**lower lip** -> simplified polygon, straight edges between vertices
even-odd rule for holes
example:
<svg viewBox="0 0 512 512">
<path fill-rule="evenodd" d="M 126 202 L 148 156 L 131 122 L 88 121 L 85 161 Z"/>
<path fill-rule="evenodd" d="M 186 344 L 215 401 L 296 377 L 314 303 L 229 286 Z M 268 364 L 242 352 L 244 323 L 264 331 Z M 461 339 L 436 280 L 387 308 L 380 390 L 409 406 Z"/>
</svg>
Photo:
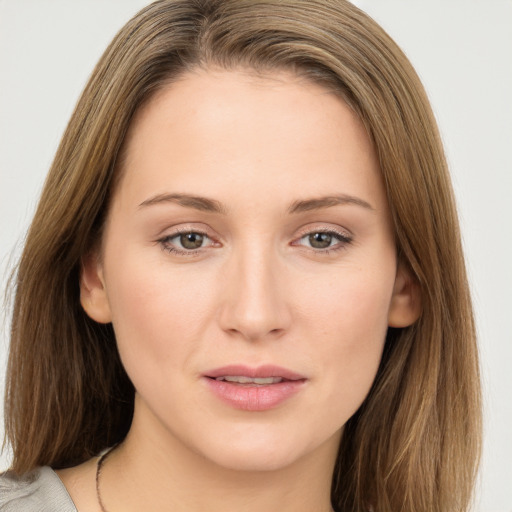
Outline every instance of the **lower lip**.
<svg viewBox="0 0 512 512">
<path fill-rule="evenodd" d="M 278 383 L 266 385 L 242 385 L 225 381 L 210 378 L 206 378 L 207 383 L 211 391 L 224 402 L 233 407 L 241 410 L 252 411 L 263 411 L 272 409 L 278 406 L 297 393 L 305 385 L 305 379 L 292 381 L 285 381 Z"/>
</svg>

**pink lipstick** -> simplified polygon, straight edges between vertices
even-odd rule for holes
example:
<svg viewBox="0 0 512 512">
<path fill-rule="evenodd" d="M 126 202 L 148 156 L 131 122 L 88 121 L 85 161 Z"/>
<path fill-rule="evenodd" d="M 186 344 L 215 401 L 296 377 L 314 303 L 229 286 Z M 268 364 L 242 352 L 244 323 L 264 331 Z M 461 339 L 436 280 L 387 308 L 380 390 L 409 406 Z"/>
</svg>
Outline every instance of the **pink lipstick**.
<svg viewBox="0 0 512 512">
<path fill-rule="evenodd" d="M 222 401 L 235 408 L 248 411 L 261 411 L 273 409 L 300 391 L 306 381 L 306 377 L 281 367 L 270 365 L 266 365 L 255 368 L 242 365 L 229 365 L 206 372 L 204 378 L 210 390 Z"/>
</svg>

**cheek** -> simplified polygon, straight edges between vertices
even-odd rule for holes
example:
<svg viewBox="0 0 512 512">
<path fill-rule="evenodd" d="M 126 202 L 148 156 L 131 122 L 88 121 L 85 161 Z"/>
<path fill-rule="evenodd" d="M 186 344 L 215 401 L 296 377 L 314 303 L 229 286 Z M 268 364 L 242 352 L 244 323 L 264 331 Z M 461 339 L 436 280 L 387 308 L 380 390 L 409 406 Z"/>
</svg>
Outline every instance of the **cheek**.
<svg viewBox="0 0 512 512">
<path fill-rule="evenodd" d="M 340 423 L 344 423 L 358 408 L 370 390 L 379 366 L 387 330 L 387 319 L 393 283 L 385 273 L 374 274 L 366 272 L 364 275 L 353 272 L 335 284 L 331 284 L 322 292 L 313 295 L 303 318 L 311 318 L 316 320 L 310 327 L 310 336 L 318 341 L 315 348 L 320 358 L 318 362 L 321 368 L 325 393 L 334 409 L 338 411 Z"/>
<path fill-rule="evenodd" d="M 339 347 L 354 345 L 356 349 L 367 344 L 378 343 L 386 333 L 388 313 L 394 284 L 394 270 L 387 271 L 383 268 L 378 268 L 376 272 L 358 269 L 351 269 L 338 278 L 331 278 L 329 281 L 315 287 L 303 305 L 303 318 L 310 318 L 317 326 L 321 326 L 327 338 L 339 340 Z"/>
<path fill-rule="evenodd" d="M 193 354 L 208 315 L 207 311 L 212 299 L 208 291 L 212 288 L 203 281 L 187 278 L 186 273 L 179 270 L 170 271 L 169 266 L 162 263 L 158 257 L 150 261 L 134 257 L 119 261 L 111 266 L 109 291 L 109 300 L 112 311 L 112 320 L 122 360 L 129 374 L 151 375 L 165 369 L 169 375 L 169 370 L 182 367 L 185 360 Z"/>
</svg>

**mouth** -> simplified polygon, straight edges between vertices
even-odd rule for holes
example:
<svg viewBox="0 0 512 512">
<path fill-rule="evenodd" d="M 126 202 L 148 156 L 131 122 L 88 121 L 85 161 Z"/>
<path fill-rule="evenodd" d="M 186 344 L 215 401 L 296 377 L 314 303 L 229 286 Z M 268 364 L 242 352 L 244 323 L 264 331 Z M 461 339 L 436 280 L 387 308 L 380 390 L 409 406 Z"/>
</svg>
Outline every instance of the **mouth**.
<svg viewBox="0 0 512 512">
<path fill-rule="evenodd" d="M 286 380 L 281 377 L 257 377 L 253 378 L 245 376 L 222 376 L 220 377 L 216 377 L 215 380 L 220 381 L 224 381 L 238 384 L 244 386 L 253 386 L 270 385 L 282 382 Z"/>
<path fill-rule="evenodd" d="M 304 388 L 307 378 L 304 376 L 284 368 L 271 365 L 262 366 L 255 368 L 237 365 L 232 365 L 205 372 L 204 377 L 209 389 L 225 404 L 237 409 L 248 411 L 264 411 L 278 407 Z"/>
<path fill-rule="evenodd" d="M 256 367 L 252 367 L 244 365 L 228 365 L 207 371 L 204 375 L 211 379 L 242 383 L 271 384 L 283 381 L 290 381 L 305 380 L 306 376 L 300 374 L 283 367 L 272 365 L 264 365 Z M 271 382 L 269 379 L 273 379 Z"/>
</svg>

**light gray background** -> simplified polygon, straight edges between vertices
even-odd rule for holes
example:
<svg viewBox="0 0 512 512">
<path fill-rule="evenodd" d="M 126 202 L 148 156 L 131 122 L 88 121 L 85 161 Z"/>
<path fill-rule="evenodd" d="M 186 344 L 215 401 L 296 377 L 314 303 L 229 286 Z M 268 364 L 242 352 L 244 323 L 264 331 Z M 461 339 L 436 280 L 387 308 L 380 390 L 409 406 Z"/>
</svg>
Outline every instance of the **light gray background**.
<svg viewBox="0 0 512 512">
<path fill-rule="evenodd" d="M 485 447 L 476 509 L 481 512 L 512 512 L 512 147 L 512 0 L 357 0 L 357 4 L 375 18 L 404 49 L 423 79 L 439 122 L 451 167 L 459 208 L 480 338 L 486 409 Z M 46 173 L 75 102 L 96 61 L 115 33 L 148 0 L 0 0 L 0 290 L 4 289 L 7 272 L 19 251 L 25 230 L 31 217 Z M 0 338 L 0 390 L 3 394 L 3 378 L 8 340 L 5 319 Z M 0 458 L 0 469 L 7 467 L 10 454 L 4 453 Z"/>
</svg>

